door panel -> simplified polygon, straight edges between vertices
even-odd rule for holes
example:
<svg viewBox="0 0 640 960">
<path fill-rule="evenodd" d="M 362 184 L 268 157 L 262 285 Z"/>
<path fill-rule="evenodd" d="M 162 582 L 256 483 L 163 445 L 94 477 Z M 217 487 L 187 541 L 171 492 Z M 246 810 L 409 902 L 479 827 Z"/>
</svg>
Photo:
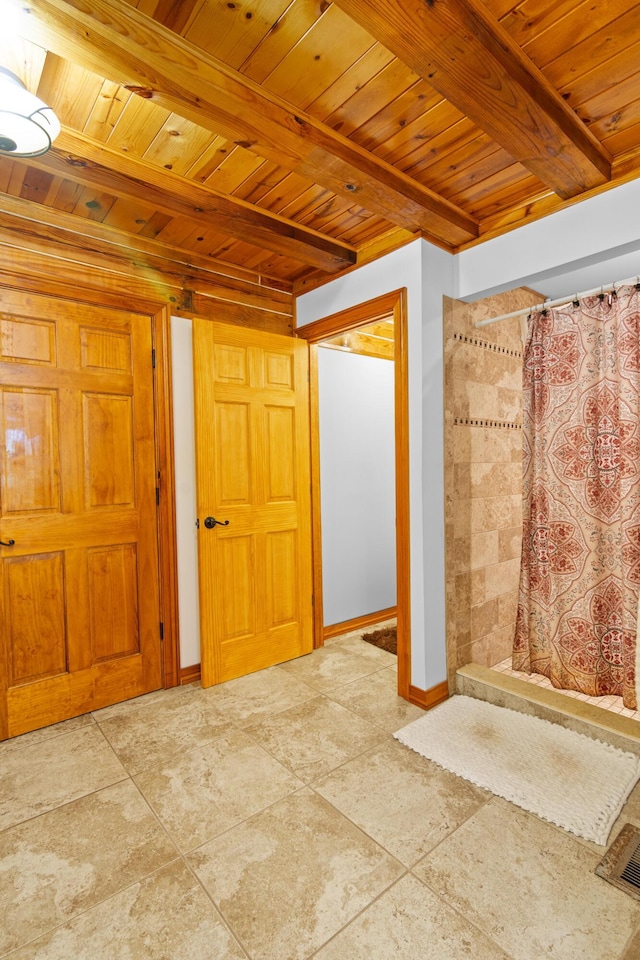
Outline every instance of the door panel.
<svg viewBox="0 0 640 960">
<path fill-rule="evenodd" d="M 228 643 L 242 637 L 251 636 L 256 632 L 255 585 L 252 580 L 252 575 L 255 565 L 253 536 L 231 536 L 227 535 L 219 544 L 216 553 L 220 564 L 219 575 L 220 597 L 233 598 L 233 602 L 222 602 L 221 607 L 221 643 Z"/>
<path fill-rule="evenodd" d="M 67 669 L 67 636 L 64 604 L 65 590 L 64 554 L 60 552 L 37 556 L 21 557 L 5 561 L 6 577 L 6 604 L 7 618 L 12 638 L 9 678 L 12 686 L 61 674 Z"/>
<path fill-rule="evenodd" d="M 308 384 L 308 349 L 305 343 L 289 338 L 196 319 L 193 327 L 198 506 L 202 682 L 205 687 L 311 652 L 312 646 L 312 617 Z M 203 522 L 208 515 L 230 524 L 206 529 Z"/>
<path fill-rule="evenodd" d="M 159 598 L 155 490 L 156 480 L 150 319 L 129 313 L 3 290 L 0 323 L 0 540 L 16 540 L 13 546 L 0 548 L 3 587 L 0 591 L 0 739 L 153 690 L 160 686 Z"/>
<path fill-rule="evenodd" d="M 266 502 L 287 501 L 295 501 L 297 496 L 296 485 L 296 470 L 295 429 L 296 411 L 290 407 L 264 406 L 263 435 L 265 450 L 265 467 L 264 476 L 266 484 L 265 497 Z"/>
<path fill-rule="evenodd" d="M 50 364 L 54 362 L 55 350 L 55 325 L 49 321 L 25 317 L 13 318 L 4 314 L 0 319 L 0 359 L 4 361 L 14 361 Z"/>
<path fill-rule="evenodd" d="M 140 648 L 136 617 L 138 608 L 137 591 L 137 555 L 136 544 L 121 544 L 114 546 L 91 548 L 88 552 L 88 583 L 90 602 L 92 662 L 97 663 L 115 658 L 138 653 Z"/>
<path fill-rule="evenodd" d="M 219 402 L 215 408 L 217 444 L 215 452 L 219 492 L 217 501 L 224 507 L 234 504 L 249 504 L 252 499 L 252 484 L 250 422 L 251 409 L 249 403 L 229 403 Z"/>
<path fill-rule="evenodd" d="M 269 628 L 281 626 L 296 622 L 299 616 L 298 601 L 296 586 L 296 572 L 298 567 L 297 546 L 297 538 L 294 531 L 269 532 L 266 539 L 267 575 L 267 624 Z"/>
<path fill-rule="evenodd" d="M 83 397 L 84 411 L 85 458 L 85 505 L 87 509 L 95 507 L 134 505 L 133 412 L 133 397 L 86 393 Z"/>
<path fill-rule="evenodd" d="M 60 510 L 59 418 L 58 390 L 46 390 L 8 389 L 4 391 L 2 409 L 2 432 L 5 439 L 3 454 L 3 473 L 6 480 L 3 502 L 3 513 L 7 515 L 46 510 Z"/>
<path fill-rule="evenodd" d="M 129 335 L 106 330 L 99 330 L 84 327 L 80 330 L 82 357 L 82 367 L 86 369 L 90 368 L 125 373 L 131 373 L 131 344 Z"/>
</svg>

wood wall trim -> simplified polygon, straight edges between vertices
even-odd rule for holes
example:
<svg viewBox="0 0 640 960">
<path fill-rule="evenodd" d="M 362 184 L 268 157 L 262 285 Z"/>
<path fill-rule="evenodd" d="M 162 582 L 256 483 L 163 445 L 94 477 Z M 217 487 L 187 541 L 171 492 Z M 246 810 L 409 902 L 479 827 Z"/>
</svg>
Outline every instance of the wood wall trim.
<svg viewBox="0 0 640 960">
<path fill-rule="evenodd" d="M 0 268 L 0 281 L 27 291 L 42 292 L 45 276 L 47 294 L 120 308 L 124 305 L 132 310 L 154 314 L 165 305 L 176 315 L 189 317 L 198 316 L 286 335 L 292 335 L 292 316 L 288 313 L 275 312 L 242 302 L 238 303 L 219 298 L 225 293 L 208 287 L 206 294 L 179 286 L 176 277 L 168 277 L 160 271 L 153 280 L 137 276 L 123 265 L 122 269 L 114 270 L 108 259 L 94 261 L 79 249 L 72 254 L 51 244 L 51 254 L 43 253 L 26 243 L 18 246 L 2 243 L 0 237 L 0 253 L 5 261 Z"/>
<path fill-rule="evenodd" d="M 195 293 L 184 298 L 176 305 L 171 307 L 171 314 L 191 319 L 198 317 L 249 328 L 290 336 L 292 335 L 291 317 L 273 313 L 243 304 L 228 303 L 215 297 L 208 297 Z"/>
<path fill-rule="evenodd" d="M 401 294 L 401 290 L 395 290 L 368 301 L 356 305 L 300 327 L 296 326 L 295 331 L 296 335 L 310 342 L 315 343 L 346 331 L 386 318 L 393 314 Z"/>
<path fill-rule="evenodd" d="M 397 607 L 395 606 L 358 617 L 339 623 L 326 626 L 322 629 L 324 639 L 330 639 L 345 633 L 354 632 L 366 627 L 397 616 Z"/>
<path fill-rule="evenodd" d="M 123 229 L 72 214 L 5 193 L 2 197 L 0 224 L 3 230 L 10 231 L 10 245 L 23 246 L 45 240 L 48 249 L 53 241 L 71 248 L 78 247 L 82 251 L 123 259 L 130 270 L 141 265 L 163 272 L 187 274 L 213 282 L 228 291 L 230 300 L 234 294 L 248 293 L 255 297 L 263 297 L 265 307 L 281 304 L 287 314 L 292 312 L 291 294 L 292 284 L 264 273 L 233 265 L 160 240 L 130 233 Z"/>
<path fill-rule="evenodd" d="M 156 420 L 156 450 L 157 466 L 160 476 L 159 481 L 158 530 L 161 621 L 163 625 L 163 674 L 165 687 L 172 687 L 180 682 L 179 614 L 178 608 L 176 513 L 173 433 L 173 405 L 170 312 L 165 308 L 154 317 L 154 345 L 156 360 L 154 381 Z"/>
<path fill-rule="evenodd" d="M 409 427 L 408 398 L 408 342 L 407 319 L 407 292 L 405 287 L 398 291 L 393 311 L 394 320 L 395 384 L 395 441 L 396 463 L 396 551 L 398 630 L 398 692 L 405 700 L 409 698 L 411 674 L 411 650 L 410 525 Z"/>
<path fill-rule="evenodd" d="M 410 685 L 407 699 L 412 703 L 426 710 L 429 710 L 448 699 L 449 695 L 448 681 L 444 681 L 427 690 Z"/>
<path fill-rule="evenodd" d="M 25 220 L 16 215 L 5 215 L 0 212 L 0 247 L 8 250 L 13 264 L 20 266 L 23 273 L 41 276 L 46 260 L 61 261 L 55 265 L 55 275 L 65 274 L 66 279 L 83 275 L 83 286 L 92 285 L 103 273 L 110 277 L 113 287 L 125 285 L 132 295 L 149 303 L 177 306 L 192 302 L 194 297 L 213 298 L 233 306 L 249 307 L 273 316 L 274 321 L 284 323 L 291 329 L 294 300 L 291 293 L 196 268 L 149 253 L 149 240 L 145 245 L 147 251 L 138 254 L 121 246 L 80 235 L 69 228 L 68 217 L 63 227 L 54 227 L 50 224 Z"/>
<path fill-rule="evenodd" d="M 81 264 L 63 265 L 58 258 L 45 256 L 0 246 L 0 253 L 5 261 L 0 268 L 0 284 L 37 293 L 99 305 L 110 306 L 120 309 L 125 305 L 126 309 L 153 314 L 163 306 L 163 297 L 148 284 L 137 285 L 135 278 L 106 276 L 98 270 L 92 277 L 91 268 Z"/>
<path fill-rule="evenodd" d="M 319 392 L 318 385 L 318 348 L 316 344 L 309 344 L 309 385 L 310 429 L 311 487 L 311 506 L 312 512 L 311 521 L 312 543 L 313 583 L 313 643 L 315 649 L 323 646 L 326 635 L 324 631 L 323 604 L 322 551 L 322 538 L 320 484 Z"/>
<path fill-rule="evenodd" d="M 408 384 L 407 289 L 401 288 L 296 329 L 295 333 L 313 345 L 331 336 L 392 316 L 394 320 L 394 395 L 395 417 L 396 483 L 396 520 L 397 526 L 396 547 L 398 643 L 398 694 L 409 700 L 411 668 L 410 577 L 410 535 Z M 312 503 L 314 539 L 317 531 L 321 530 L 319 450 L 312 447 Z M 322 597 L 321 551 L 314 551 L 314 590 Z M 322 623 L 322 612 L 316 599 L 316 645 L 322 645 L 327 634 L 317 625 Z M 318 404 L 317 365 L 310 384 L 312 403 Z"/>
<path fill-rule="evenodd" d="M 180 669 L 179 674 L 179 684 L 184 685 L 199 681 L 201 678 L 201 664 L 197 663 Z"/>
</svg>

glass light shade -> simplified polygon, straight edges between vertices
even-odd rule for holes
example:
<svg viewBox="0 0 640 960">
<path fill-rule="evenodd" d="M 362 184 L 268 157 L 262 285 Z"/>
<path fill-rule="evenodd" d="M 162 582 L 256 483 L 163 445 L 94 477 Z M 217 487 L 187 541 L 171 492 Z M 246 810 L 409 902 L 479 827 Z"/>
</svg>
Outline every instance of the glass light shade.
<svg viewBox="0 0 640 960">
<path fill-rule="evenodd" d="M 36 156 L 46 152 L 60 132 L 60 124 L 53 110 L 35 96 L 29 92 L 19 78 L 5 68 L 0 67 L 0 154 L 15 157 L 23 157 Z"/>
</svg>

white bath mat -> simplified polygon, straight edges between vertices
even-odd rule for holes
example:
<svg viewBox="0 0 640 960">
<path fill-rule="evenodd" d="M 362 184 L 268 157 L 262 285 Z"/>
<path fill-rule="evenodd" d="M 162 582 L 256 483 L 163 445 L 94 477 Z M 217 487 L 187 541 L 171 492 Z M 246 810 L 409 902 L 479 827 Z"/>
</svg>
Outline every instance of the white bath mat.
<svg viewBox="0 0 640 960">
<path fill-rule="evenodd" d="M 394 734 L 398 740 L 418 753 L 448 770 L 579 836 L 604 845 L 626 799 L 640 776 L 640 759 L 632 754 L 543 720 L 465 696 L 454 696 Z"/>
</svg>

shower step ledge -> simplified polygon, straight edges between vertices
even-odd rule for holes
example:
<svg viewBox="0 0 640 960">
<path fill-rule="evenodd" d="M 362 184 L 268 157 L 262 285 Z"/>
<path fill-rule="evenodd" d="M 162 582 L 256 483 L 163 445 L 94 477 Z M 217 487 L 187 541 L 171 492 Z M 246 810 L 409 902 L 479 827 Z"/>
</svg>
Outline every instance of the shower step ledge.
<svg viewBox="0 0 640 960">
<path fill-rule="evenodd" d="M 459 668 L 456 673 L 456 692 L 530 715 L 536 716 L 640 756 L 640 725 L 637 721 L 572 698 L 550 689 L 540 687 L 480 665 L 471 663 Z"/>
</svg>

